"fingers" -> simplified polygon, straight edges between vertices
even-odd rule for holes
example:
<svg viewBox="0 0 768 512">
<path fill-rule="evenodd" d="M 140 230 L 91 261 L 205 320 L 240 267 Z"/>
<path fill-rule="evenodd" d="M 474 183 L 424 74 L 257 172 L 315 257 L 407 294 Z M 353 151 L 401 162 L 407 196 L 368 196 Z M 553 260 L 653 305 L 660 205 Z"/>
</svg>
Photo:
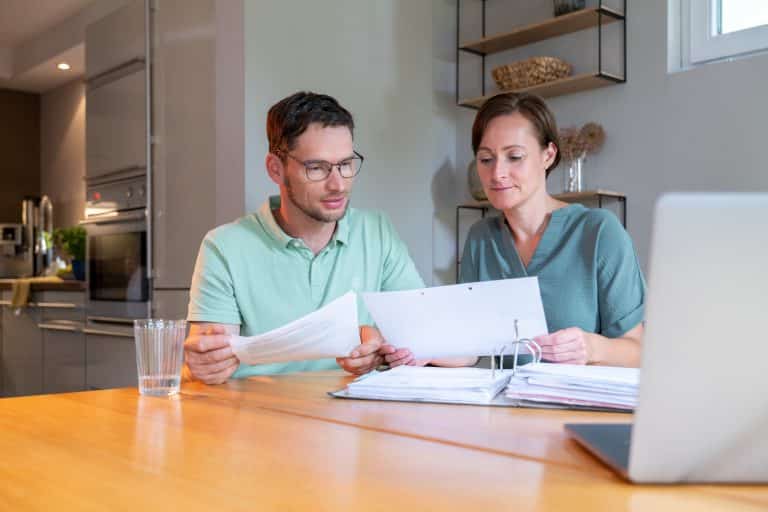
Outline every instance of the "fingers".
<svg viewBox="0 0 768 512">
<path fill-rule="evenodd" d="M 185 350 L 186 359 L 189 363 L 200 364 L 209 364 L 225 360 L 234 356 L 231 346 L 228 345 L 225 347 L 204 352 L 200 352 L 192 350 Z"/>
<path fill-rule="evenodd" d="M 184 345 L 185 351 L 206 352 L 230 346 L 230 335 L 225 333 L 219 333 L 215 334 L 206 334 L 189 336 L 185 341 Z"/>
<path fill-rule="evenodd" d="M 223 360 L 212 363 L 202 364 L 197 364 L 187 361 L 187 366 L 193 379 L 199 380 L 207 384 L 217 384 L 225 382 L 236 370 L 239 364 L 239 360 L 234 355 Z"/>
<path fill-rule="evenodd" d="M 415 358 L 409 349 L 403 348 L 395 349 L 395 351 L 388 354 L 384 355 L 384 361 L 391 367 L 409 364 L 413 362 Z"/>
<path fill-rule="evenodd" d="M 382 344 L 382 339 L 370 339 L 369 341 L 363 342 L 351 352 L 349 357 L 354 358 L 365 357 L 378 352 Z"/>
<path fill-rule="evenodd" d="M 339 365 L 346 371 L 353 374 L 360 375 L 368 372 L 380 366 L 383 362 L 383 357 L 376 352 L 372 354 L 360 357 L 355 357 L 337 358 L 336 360 Z"/>
<path fill-rule="evenodd" d="M 584 332 L 578 328 L 567 328 L 551 334 L 537 337 L 535 340 L 541 348 L 542 358 L 548 361 L 559 363 L 576 364 L 585 364 L 587 360 L 587 350 Z"/>
</svg>

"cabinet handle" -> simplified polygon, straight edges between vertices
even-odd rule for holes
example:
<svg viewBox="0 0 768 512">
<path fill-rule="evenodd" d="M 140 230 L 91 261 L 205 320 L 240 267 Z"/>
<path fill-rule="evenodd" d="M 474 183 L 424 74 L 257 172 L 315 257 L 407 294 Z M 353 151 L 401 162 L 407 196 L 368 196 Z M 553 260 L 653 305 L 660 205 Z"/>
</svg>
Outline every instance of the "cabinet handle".
<svg viewBox="0 0 768 512">
<path fill-rule="evenodd" d="M 129 338 L 134 339 L 134 334 L 121 333 L 112 331 L 93 329 L 87 329 L 83 329 L 83 333 L 87 334 L 105 336 L 121 337 L 125 338 Z"/>
<path fill-rule="evenodd" d="M 64 309 L 78 309 L 79 305 L 72 303 L 50 302 L 39 302 L 35 304 L 41 308 Z"/>
<path fill-rule="evenodd" d="M 45 330 L 59 331 L 76 332 L 81 331 L 77 327 L 73 325 L 55 324 L 38 324 L 38 328 Z"/>
<path fill-rule="evenodd" d="M 95 323 L 113 324 L 133 326 L 134 320 L 130 319 L 116 317 L 94 316 L 88 316 L 87 321 Z"/>
<path fill-rule="evenodd" d="M 36 307 L 58 309 L 77 309 L 80 307 L 76 304 L 70 303 L 46 302 L 29 302 L 24 306 L 29 307 Z M 9 301 L 0 301 L 0 306 L 11 306 L 13 302 Z"/>
</svg>

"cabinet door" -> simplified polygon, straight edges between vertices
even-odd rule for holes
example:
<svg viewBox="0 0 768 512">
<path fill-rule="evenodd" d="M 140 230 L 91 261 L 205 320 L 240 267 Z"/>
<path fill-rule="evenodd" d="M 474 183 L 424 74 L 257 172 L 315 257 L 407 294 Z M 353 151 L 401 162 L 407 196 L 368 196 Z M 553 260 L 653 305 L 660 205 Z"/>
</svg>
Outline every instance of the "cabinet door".
<svg viewBox="0 0 768 512">
<path fill-rule="evenodd" d="M 94 334 L 86 333 L 86 389 L 104 389 L 133 386 L 137 386 L 138 380 L 137 376 L 135 342 L 132 335 L 118 335 Z"/>
<path fill-rule="evenodd" d="M 136 0 L 131 3 L 87 26 L 85 38 L 86 42 L 86 75 L 88 79 L 111 70 L 132 60 L 145 57 L 145 0 Z"/>
<path fill-rule="evenodd" d="M 128 74 L 97 87 L 89 87 L 87 92 L 86 113 L 86 175 L 91 178 L 122 170 L 145 168 L 147 163 L 146 128 L 146 72 L 142 67 Z"/>
<path fill-rule="evenodd" d="M 18 396 L 43 393 L 42 339 L 41 332 L 38 326 L 40 314 L 36 308 L 32 307 L 20 308 L 3 307 L 3 339 L 2 358 L 4 389 L 6 396 Z"/>
<path fill-rule="evenodd" d="M 43 389 L 45 393 L 73 392 L 85 390 L 85 337 L 82 331 L 78 326 L 52 322 L 40 324 L 43 341 Z"/>
<path fill-rule="evenodd" d="M 215 5 L 211 0 L 165 0 L 155 14 L 153 97 L 154 132 L 157 141 L 153 146 L 153 194 L 154 208 L 153 264 L 154 287 L 159 288 L 188 288 L 199 246 L 206 232 L 216 225 L 216 160 L 215 35 Z"/>
</svg>

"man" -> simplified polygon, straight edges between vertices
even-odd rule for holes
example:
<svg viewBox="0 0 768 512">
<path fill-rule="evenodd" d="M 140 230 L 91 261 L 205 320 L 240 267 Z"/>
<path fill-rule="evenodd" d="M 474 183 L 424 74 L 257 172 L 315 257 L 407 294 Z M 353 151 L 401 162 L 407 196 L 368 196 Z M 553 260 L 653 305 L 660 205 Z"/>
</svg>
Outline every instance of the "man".
<svg viewBox="0 0 768 512">
<path fill-rule="evenodd" d="M 229 335 L 256 335 L 284 325 L 313 311 L 351 290 L 359 292 L 412 289 L 424 286 L 403 242 L 399 238 L 389 220 L 382 213 L 362 211 L 349 207 L 349 195 L 364 158 L 353 149 L 354 122 L 350 113 L 330 96 L 301 91 L 280 101 L 270 109 L 267 118 L 268 153 L 265 162 L 268 175 L 280 188 L 280 197 L 271 197 L 257 212 L 210 231 L 201 245 L 192 281 L 188 318 L 192 325 L 185 345 L 185 359 L 191 377 L 210 384 L 222 383 L 231 377 L 328 369 L 341 367 L 351 373 L 362 374 L 381 364 L 385 353 L 393 360 L 396 349 L 389 346 L 380 354 L 383 341 L 375 327 L 361 326 L 361 345 L 345 358 L 252 366 L 241 365 L 229 346 Z M 360 324 L 370 323 L 367 313 L 361 307 Z"/>
</svg>

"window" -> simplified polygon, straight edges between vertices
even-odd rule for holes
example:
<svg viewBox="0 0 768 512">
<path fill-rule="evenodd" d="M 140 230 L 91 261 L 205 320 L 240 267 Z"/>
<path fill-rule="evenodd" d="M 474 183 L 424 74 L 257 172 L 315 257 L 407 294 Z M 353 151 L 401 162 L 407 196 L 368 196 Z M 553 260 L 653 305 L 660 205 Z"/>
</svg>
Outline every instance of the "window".
<svg viewBox="0 0 768 512">
<path fill-rule="evenodd" d="M 689 42 L 690 64 L 694 64 L 751 53 L 768 49 L 768 0 L 686 0 L 683 4 L 683 22 L 687 16 L 689 23 Z M 688 9 L 684 9 L 687 2 Z"/>
</svg>

